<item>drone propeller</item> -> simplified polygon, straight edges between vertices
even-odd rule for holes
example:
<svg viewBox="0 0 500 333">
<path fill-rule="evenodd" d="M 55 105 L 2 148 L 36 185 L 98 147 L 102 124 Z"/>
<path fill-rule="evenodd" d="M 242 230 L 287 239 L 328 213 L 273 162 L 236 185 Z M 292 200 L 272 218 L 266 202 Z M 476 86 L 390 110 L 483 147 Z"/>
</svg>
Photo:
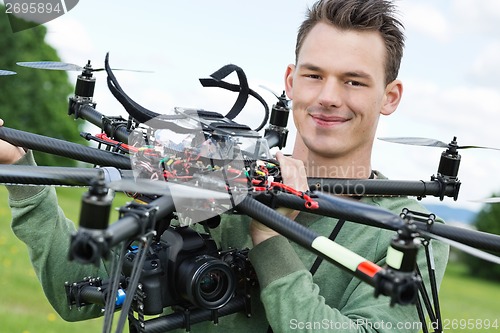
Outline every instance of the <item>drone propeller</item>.
<svg viewBox="0 0 500 333">
<path fill-rule="evenodd" d="M 42 69 L 56 70 L 75 71 L 82 71 L 83 69 L 84 68 L 73 64 L 60 62 L 46 61 L 39 61 L 37 62 L 17 62 L 17 65 L 24 67 Z"/>
<path fill-rule="evenodd" d="M 4 70 L 0 70 L 0 76 L 14 75 L 17 74 L 16 72 L 12 71 Z"/>
<path fill-rule="evenodd" d="M 55 70 L 72 71 L 80 71 L 80 72 L 85 70 L 91 72 L 105 71 L 105 68 L 92 68 L 90 64 L 90 59 L 86 66 L 82 67 L 74 64 L 62 62 L 48 61 L 26 62 L 17 62 L 17 65 L 24 67 L 39 69 Z M 112 69 L 115 70 L 122 70 L 134 72 L 146 72 L 150 73 L 150 71 L 135 70 L 123 69 Z"/>
<path fill-rule="evenodd" d="M 438 140 L 428 138 L 414 137 L 380 137 L 377 139 L 389 142 L 409 145 L 424 146 L 435 147 L 446 148 L 450 147 L 453 143 L 456 144 L 456 138 L 449 144 L 443 142 Z M 482 146 L 469 145 L 465 146 L 456 146 L 455 149 L 468 149 L 472 148 L 483 149 L 500 150 L 499 148 L 486 147 Z"/>
<path fill-rule="evenodd" d="M 285 91 L 280 95 L 279 96 L 276 92 L 269 88 L 263 85 L 260 85 L 258 86 L 268 91 L 274 95 L 278 100 L 281 105 L 285 107 L 288 107 L 290 101 L 286 96 Z"/>
<path fill-rule="evenodd" d="M 486 203 L 500 203 L 500 197 L 492 197 L 483 199 L 476 200 L 472 200 L 473 202 Z"/>
<path fill-rule="evenodd" d="M 429 232 L 419 229 L 418 232 L 420 235 L 428 238 L 432 238 L 447 244 L 451 246 L 456 248 L 461 251 L 469 254 L 476 257 L 496 264 L 500 264 L 500 257 L 494 255 L 467 245 L 447 238 L 439 236 Z"/>
<path fill-rule="evenodd" d="M 125 177 L 133 177 L 130 171 L 126 170 L 120 170 L 113 168 L 101 168 L 97 169 L 87 168 L 58 167 L 38 166 L 5 165 L 0 165 L 0 183 L 7 184 L 42 185 L 85 186 L 90 185 L 94 179 L 99 176 L 100 172 L 104 173 L 107 187 L 113 190 L 122 192 L 148 194 L 153 195 L 173 195 L 180 198 L 193 199 L 203 199 L 230 200 L 230 195 L 226 192 L 206 189 L 199 187 L 170 182 L 158 181 L 158 180 L 122 178 Z"/>
<path fill-rule="evenodd" d="M 207 189 L 192 183 L 178 183 L 140 178 L 133 180 L 124 180 L 108 183 L 107 186 L 112 189 L 128 193 L 132 193 L 156 195 L 163 195 L 171 198 L 181 226 L 191 225 L 214 217 L 219 216 L 223 213 L 232 209 L 247 197 L 246 191 L 232 191 L 229 193 L 224 187 L 220 190 Z"/>
<path fill-rule="evenodd" d="M 113 181 L 108 183 L 107 187 L 116 191 L 154 195 L 173 195 L 177 197 L 189 199 L 212 199 L 229 200 L 230 196 L 227 192 L 223 192 L 205 189 L 203 188 L 176 183 L 161 181 L 157 180 L 141 179 L 131 180 L 123 179 L 121 180 Z"/>
</svg>

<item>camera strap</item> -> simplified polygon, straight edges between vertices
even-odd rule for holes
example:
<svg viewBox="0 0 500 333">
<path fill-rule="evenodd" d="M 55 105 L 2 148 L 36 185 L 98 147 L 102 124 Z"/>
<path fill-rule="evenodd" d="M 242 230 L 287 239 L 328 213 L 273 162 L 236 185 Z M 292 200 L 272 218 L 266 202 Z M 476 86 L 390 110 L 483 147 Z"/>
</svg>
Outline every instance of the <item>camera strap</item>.
<svg viewBox="0 0 500 333">
<path fill-rule="evenodd" d="M 337 223 L 331 233 L 329 237 L 330 240 L 334 241 L 343 226 L 345 222 L 345 220 L 343 219 L 339 219 Z M 313 264 L 310 269 L 310 272 L 313 276 L 317 270 L 322 262 L 323 258 L 318 256 Z"/>
<path fill-rule="evenodd" d="M 343 226 L 345 222 L 345 220 L 340 218 L 328 238 L 333 241 L 334 241 Z M 311 276 L 312 275 L 314 275 L 317 270 L 324 259 L 318 256 L 313 264 L 310 269 Z M 268 328 L 267 333 L 273 333 L 273 329 L 269 324 Z"/>
<path fill-rule="evenodd" d="M 334 241 L 341 229 L 345 223 L 345 219 L 339 219 L 337 223 L 331 233 L 329 237 L 330 241 Z M 310 269 L 310 274 L 314 275 L 323 260 L 324 259 L 318 256 Z M 375 177 L 375 172 L 372 170 L 368 179 L 374 179 Z M 357 196 L 353 198 L 360 201 L 361 197 L 357 197 Z"/>
</svg>

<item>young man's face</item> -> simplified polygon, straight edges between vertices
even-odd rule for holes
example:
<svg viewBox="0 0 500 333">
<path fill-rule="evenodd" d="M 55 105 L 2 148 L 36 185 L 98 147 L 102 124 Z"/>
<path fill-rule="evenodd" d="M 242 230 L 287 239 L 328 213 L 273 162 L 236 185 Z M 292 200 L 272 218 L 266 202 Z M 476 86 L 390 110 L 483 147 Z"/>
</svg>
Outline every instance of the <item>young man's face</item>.
<svg viewBox="0 0 500 333">
<path fill-rule="evenodd" d="M 391 114 L 397 106 L 401 93 L 401 85 L 399 81 L 385 85 L 385 67 L 386 51 L 382 37 L 376 32 L 368 31 L 344 31 L 325 23 L 318 23 L 309 33 L 305 39 L 298 56 L 297 64 L 289 66 L 285 77 L 287 94 L 293 101 L 293 116 L 298 132 L 305 146 L 310 152 L 322 157 L 342 157 L 351 154 L 370 154 L 378 120 L 380 114 Z"/>
</svg>

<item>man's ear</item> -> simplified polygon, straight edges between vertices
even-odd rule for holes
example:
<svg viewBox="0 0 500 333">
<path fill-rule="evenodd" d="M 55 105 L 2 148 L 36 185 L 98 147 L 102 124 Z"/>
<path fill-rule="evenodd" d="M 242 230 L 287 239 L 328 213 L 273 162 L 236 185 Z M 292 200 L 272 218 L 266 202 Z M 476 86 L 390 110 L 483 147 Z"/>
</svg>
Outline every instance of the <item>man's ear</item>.
<svg viewBox="0 0 500 333">
<path fill-rule="evenodd" d="M 286 94 L 291 101 L 293 98 L 293 78 L 295 70 L 295 65 L 291 64 L 289 65 L 288 65 L 286 70 L 284 80 L 285 78 L 285 88 Z"/>
<path fill-rule="evenodd" d="M 389 115 L 393 113 L 397 108 L 401 100 L 402 95 L 403 91 L 403 85 L 401 81 L 396 79 L 390 83 L 386 86 L 385 93 L 384 104 L 382 105 L 381 114 L 385 115 Z"/>
</svg>

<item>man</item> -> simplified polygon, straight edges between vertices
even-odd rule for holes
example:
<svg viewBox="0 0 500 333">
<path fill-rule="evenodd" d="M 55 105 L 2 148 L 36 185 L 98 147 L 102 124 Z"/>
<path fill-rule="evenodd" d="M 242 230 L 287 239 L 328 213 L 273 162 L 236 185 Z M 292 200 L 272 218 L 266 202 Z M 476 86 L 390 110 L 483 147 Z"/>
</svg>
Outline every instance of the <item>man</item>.
<svg viewBox="0 0 500 333">
<path fill-rule="evenodd" d="M 394 17 L 394 7 L 388 0 L 323 0 L 314 5 L 299 30 L 296 49 L 296 64 L 288 66 L 285 76 L 286 92 L 293 101 L 293 118 L 298 131 L 292 157 L 277 154 L 285 183 L 299 190 L 307 190 L 307 177 L 384 178 L 382 174 L 371 169 L 371 154 L 374 137 L 380 115 L 389 115 L 396 110 L 402 96 L 402 84 L 397 78 L 404 42 L 401 23 Z M 217 230 L 217 239 L 222 248 L 253 246 L 249 256 L 258 276 L 260 289 L 253 294 L 251 319 L 240 313 L 220 318 L 218 327 L 207 322 L 192 326 L 193 332 L 265 332 L 270 326 L 274 332 L 306 331 L 353 332 L 417 332 L 420 328 L 417 313 L 413 306 L 390 306 L 387 297 L 375 298 L 372 287 L 331 264 L 323 263 L 313 272 L 309 272 L 316 256 L 258 222 L 242 217 L 239 222 L 228 216 Z M 99 315 L 99 308 L 86 307 L 81 311 L 71 311 L 67 309 L 63 285 L 64 281 L 79 281 L 86 275 L 106 277 L 104 266 L 97 269 L 77 265 L 66 261 L 70 233 L 75 227 L 58 211 L 54 190 L 47 187 L 25 188 L 14 186 L 9 188 L 14 233 L 30 247 L 32 261 L 47 296 L 56 310 L 67 320 L 80 320 Z M 279 208 L 282 213 L 327 238 L 337 226 L 341 227 L 335 237 L 335 241 L 373 262 L 383 266 L 389 242 L 395 233 L 363 225 Z M 360 202 L 383 207 L 399 214 L 403 208 L 425 211 L 415 200 L 405 198 L 361 197 Z M 433 243 L 436 260 L 435 264 L 438 283 L 442 280 L 449 250 L 441 243 Z M 4 163 L 33 163 L 30 153 L 17 160 L 24 151 L 8 145 L 2 151 Z M 424 254 L 419 253 L 418 265 L 427 280 Z"/>
</svg>

